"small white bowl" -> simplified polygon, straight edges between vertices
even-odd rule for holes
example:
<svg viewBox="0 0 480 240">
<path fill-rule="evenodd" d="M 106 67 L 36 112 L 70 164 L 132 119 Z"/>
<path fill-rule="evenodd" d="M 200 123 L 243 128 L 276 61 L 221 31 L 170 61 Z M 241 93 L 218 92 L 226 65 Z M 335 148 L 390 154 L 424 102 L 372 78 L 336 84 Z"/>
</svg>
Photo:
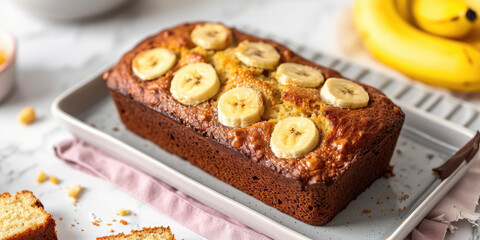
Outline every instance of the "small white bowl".
<svg viewBox="0 0 480 240">
<path fill-rule="evenodd" d="M 28 11 L 38 16 L 56 20 L 73 20 L 89 18 L 114 9 L 122 5 L 129 0 L 15 0 L 15 2 Z"/>
<path fill-rule="evenodd" d="M 17 47 L 16 41 L 14 37 L 11 33 L 6 30 L 0 28 L 0 54 L 5 55 L 6 61 L 0 65 L 0 101 L 4 99 L 8 94 L 14 85 L 15 75 L 15 67 Z"/>
</svg>

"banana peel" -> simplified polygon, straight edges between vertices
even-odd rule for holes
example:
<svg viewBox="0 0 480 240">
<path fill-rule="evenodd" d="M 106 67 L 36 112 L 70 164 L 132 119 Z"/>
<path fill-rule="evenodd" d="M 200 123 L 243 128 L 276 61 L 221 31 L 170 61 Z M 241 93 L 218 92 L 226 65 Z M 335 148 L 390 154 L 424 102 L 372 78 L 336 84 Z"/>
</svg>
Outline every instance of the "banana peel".
<svg viewBox="0 0 480 240">
<path fill-rule="evenodd" d="M 354 8 L 354 23 L 367 49 L 381 61 L 410 77 L 431 85 L 443 87 L 453 90 L 470 92 L 475 91 L 480 91 L 480 50 L 465 42 L 438 37 L 424 32 L 404 20 L 397 10 L 395 0 L 356 0 Z"/>
<path fill-rule="evenodd" d="M 474 26 L 477 16 L 465 1 L 461 0 L 411 0 L 414 2 L 411 6 L 411 13 L 417 26 L 425 31 L 438 36 L 443 37 L 456 39 L 464 37 L 470 33 Z"/>
<path fill-rule="evenodd" d="M 470 44 L 474 47 L 480 51 L 480 20 L 477 20 L 474 26 L 474 29 L 470 32 L 471 33 L 461 40 L 464 42 Z M 480 9 L 476 11 L 480 13 Z"/>
</svg>

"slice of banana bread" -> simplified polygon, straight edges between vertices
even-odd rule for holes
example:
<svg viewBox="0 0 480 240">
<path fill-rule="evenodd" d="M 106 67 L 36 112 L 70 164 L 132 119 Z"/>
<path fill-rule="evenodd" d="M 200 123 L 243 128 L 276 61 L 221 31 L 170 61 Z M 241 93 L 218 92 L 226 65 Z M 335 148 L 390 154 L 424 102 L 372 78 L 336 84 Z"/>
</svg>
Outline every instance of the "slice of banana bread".
<svg viewBox="0 0 480 240">
<path fill-rule="evenodd" d="M 306 60 L 285 47 L 271 40 L 258 38 L 220 24 L 199 22 L 184 24 L 165 30 L 148 38 L 123 56 L 117 64 L 102 76 L 115 103 L 122 121 L 129 130 L 152 141 L 162 148 L 187 160 L 214 176 L 291 216 L 309 224 L 320 225 L 327 223 L 352 200 L 386 172 L 398 137 L 404 121 L 404 113 L 386 96 L 375 88 L 345 78 L 338 72 Z"/>
<path fill-rule="evenodd" d="M 125 235 L 122 233 L 115 235 L 106 236 L 102 237 L 98 237 L 97 240 L 160 240 L 158 239 L 167 240 L 175 240 L 175 238 L 171 231 L 169 227 L 166 228 L 162 227 L 156 227 L 152 228 L 144 228 L 141 230 L 135 230 L 130 233 L 131 234 Z"/>
<path fill-rule="evenodd" d="M 34 196 L 32 192 L 25 190 L 12 196 L 8 193 L 4 193 L 0 195 L 0 239 L 5 240 L 52 240 L 57 239 L 55 227 L 55 222 L 52 216 L 45 211 L 40 201 Z"/>
</svg>

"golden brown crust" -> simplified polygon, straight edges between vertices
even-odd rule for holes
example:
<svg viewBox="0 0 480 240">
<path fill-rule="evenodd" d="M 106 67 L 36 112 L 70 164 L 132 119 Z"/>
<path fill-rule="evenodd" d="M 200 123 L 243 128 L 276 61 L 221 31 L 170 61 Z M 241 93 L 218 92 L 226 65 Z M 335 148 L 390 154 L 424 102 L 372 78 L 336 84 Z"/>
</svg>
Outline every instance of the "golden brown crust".
<svg viewBox="0 0 480 240">
<path fill-rule="evenodd" d="M 231 80 L 230 87 L 243 84 L 259 88 L 268 102 L 280 101 L 299 112 L 308 116 L 314 115 L 325 125 L 318 128 L 326 130 L 322 134 L 322 138 L 317 148 L 302 158 L 294 159 L 279 159 L 274 155 L 269 146 L 270 135 L 276 120 L 264 117 L 263 121 L 248 127 L 234 129 L 221 125 L 217 120 L 213 101 L 207 101 L 195 107 L 185 106 L 174 100 L 169 91 L 169 85 L 175 71 L 184 65 L 194 62 L 203 62 L 207 60 L 205 56 L 189 50 L 195 47 L 190 38 L 190 33 L 197 23 L 179 25 L 148 38 L 122 57 L 116 66 L 104 74 L 104 78 L 109 89 L 130 97 L 135 100 L 179 122 L 201 134 L 222 144 L 233 147 L 255 161 L 287 177 L 310 183 L 323 182 L 332 182 L 356 160 L 355 156 L 359 153 L 360 149 L 369 148 L 380 141 L 391 132 L 401 128 L 404 120 L 404 113 L 378 90 L 360 83 L 370 95 L 370 101 L 368 107 L 352 110 L 328 106 L 322 103 L 317 89 L 311 89 L 295 87 L 284 87 L 281 91 L 279 100 L 275 98 L 276 92 L 267 86 L 261 86 L 264 82 L 256 80 L 254 74 L 248 71 L 241 71 Z M 138 52 L 154 47 L 165 47 L 177 50 L 181 56 L 175 67 L 157 80 L 145 82 L 138 81 L 131 69 L 131 61 Z M 264 41 L 274 46 L 281 55 L 281 62 L 293 62 L 308 65 L 321 70 L 325 78 L 342 76 L 338 73 L 325 67 L 317 65 L 302 58 L 283 46 L 270 40 L 260 39 L 243 33 L 235 29 L 231 29 L 233 34 L 233 46 L 244 40 L 255 41 Z"/>
<path fill-rule="evenodd" d="M 44 223 L 32 227 L 21 233 L 14 234 L 2 240 L 56 240 L 57 238 L 56 232 L 55 228 L 56 224 L 53 218 L 50 214 L 45 211 L 43 206 L 39 199 L 36 198 L 32 192 L 27 190 L 23 190 L 22 192 L 17 192 L 17 194 L 26 194 L 30 195 L 30 197 L 35 199 L 35 206 L 41 209 L 42 212 L 48 216 Z M 0 194 L 0 198 L 7 198 L 12 197 L 8 192 Z"/>
<path fill-rule="evenodd" d="M 148 228 L 144 228 L 141 230 L 133 230 L 130 234 L 124 235 L 126 234 L 121 233 L 114 235 L 105 236 L 95 238 L 98 240 L 106 240 L 114 238 L 127 237 L 132 236 L 137 233 L 155 233 L 155 231 L 160 230 L 163 232 L 168 232 L 166 233 L 172 237 L 167 240 L 175 240 L 175 236 L 172 233 L 169 226 L 165 227 L 161 226 L 159 227 Z"/>
<path fill-rule="evenodd" d="M 283 212 L 303 222 L 314 225 L 322 225 L 327 223 L 353 199 L 371 184 L 375 180 L 383 175 L 388 166 L 401 128 L 392 131 L 373 147 L 362 149 L 346 171 L 341 174 L 336 180 L 328 184 L 322 182 L 307 184 L 292 178 L 285 177 L 278 172 L 272 170 L 268 167 L 253 161 L 246 155 L 218 142 L 200 134 L 176 121 L 123 94 L 110 90 L 111 95 L 118 109 L 122 121 L 129 130 L 150 140 L 167 151 L 187 160 L 212 175 L 242 191 Z"/>
</svg>

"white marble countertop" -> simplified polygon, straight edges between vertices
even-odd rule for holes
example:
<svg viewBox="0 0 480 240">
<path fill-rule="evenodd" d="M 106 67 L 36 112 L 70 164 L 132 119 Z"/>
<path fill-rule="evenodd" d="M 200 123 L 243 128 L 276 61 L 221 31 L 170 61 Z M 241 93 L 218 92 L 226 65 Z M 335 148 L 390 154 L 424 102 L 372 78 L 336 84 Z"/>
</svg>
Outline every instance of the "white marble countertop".
<svg viewBox="0 0 480 240">
<path fill-rule="evenodd" d="M 66 130 L 62 129 L 52 117 L 49 110 L 50 104 L 55 97 L 70 86 L 75 84 L 92 71 L 114 60 L 140 40 L 148 35 L 170 26 L 187 21 L 204 20 L 221 21 L 240 28 L 246 26 L 302 44 L 312 49 L 339 56 L 332 47 L 337 39 L 334 35 L 339 10 L 350 4 L 350 0 L 334 1 L 318 1 L 314 0 L 290 1 L 236 1 L 154 0 L 135 1 L 114 12 L 98 18 L 74 22 L 59 22 L 43 20 L 26 13 L 15 4 L 14 0 L 0 1 L 0 26 L 11 30 L 18 39 L 17 79 L 16 88 L 10 97 L 0 105 L 0 192 L 8 192 L 12 193 L 26 189 L 33 191 L 56 220 L 59 239 L 87 239 L 110 234 L 111 228 L 117 233 L 149 226 L 169 226 L 179 239 L 203 239 L 202 237 L 138 200 L 119 190 L 109 183 L 74 170 L 57 160 L 52 151 L 53 144 L 72 137 Z M 29 126 L 24 126 L 18 123 L 17 114 L 23 107 L 31 105 L 36 109 L 39 121 Z M 77 206 L 73 206 L 65 191 L 65 186 L 71 186 L 78 183 L 85 187 Z M 60 184 L 56 186 L 48 182 L 37 184 L 35 179 L 40 170 L 60 178 Z M 461 224 L 461 230 L 451 239 L 467 239 L 472 237 L 472 228 L 467 224 Z M 129 208 L 136 216 L 119 217 L 114 214 L 118 208 Z M 104 220 L 98 227 L 91 224 L 90 212 Z M 105 225 L 113 220 L 126 219 L 129 225 L 123 225 L 115 222 L 110 226 Z"/>
</svg>

